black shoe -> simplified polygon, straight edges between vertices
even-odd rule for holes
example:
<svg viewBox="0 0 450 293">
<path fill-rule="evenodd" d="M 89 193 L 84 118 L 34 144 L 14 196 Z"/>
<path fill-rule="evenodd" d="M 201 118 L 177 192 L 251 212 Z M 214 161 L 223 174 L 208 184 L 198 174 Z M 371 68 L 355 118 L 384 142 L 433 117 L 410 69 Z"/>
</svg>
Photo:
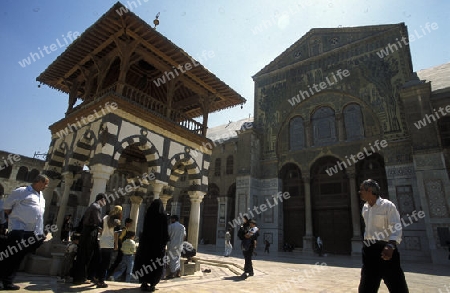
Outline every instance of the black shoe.
<svg viewBox="0 0 450 293">
<path fill-rule="evenodd" d="M 20 290 L 20 287 L 18 285 L 10 284 L 4 284 L 3 286 L 3 290 L 12 290 L 10 291 Z"/>
<path fill-rule="evenodd" d="M 247 273 L 244 272 L 241 276 L 241 277 L 243 280 L 247 279 L 248 275 L 247 277 Z"/>
<path fill-rule="evenodd" d="M 253 271 L 252 273 L 247 274 L 250 276 L 254 276 L 254 275 Z"/>
<path fill-rule="evenodd" d="M 98 282 L 96 287 L 99 288 L 106 288 L 109 286 L 107 284 L 103 282 Z"/>
<path fill-rule="evenodd" d="M 141 291 L 149 292 L 150 286 L 146 283 L 142 283 L 140 287 L 141 289 Z"/>
</svg>

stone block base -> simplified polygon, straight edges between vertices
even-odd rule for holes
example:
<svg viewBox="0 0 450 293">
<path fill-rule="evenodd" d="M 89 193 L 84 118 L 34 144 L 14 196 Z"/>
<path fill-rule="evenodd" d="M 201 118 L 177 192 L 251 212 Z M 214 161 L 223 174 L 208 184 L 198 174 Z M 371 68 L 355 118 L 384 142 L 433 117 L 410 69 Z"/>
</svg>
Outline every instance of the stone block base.
<svg viewBox="0 0 450 293">
<path fill-rule="evenodd" d="M 200 264 L 199 262 L 194 260 L 194 261 L 187 262 L 187 260 L 183 260 L 182 258 L 180 265 L 180 272 L 182 276 L 189 275 L 193 275 L 196 273 L 194 272 L 200 271 Z"/>
<path fill-rule="evenodd" d="M 43 257 L 31 254 L 29 254 L 25 269 L 25 272 L 30 274 L 43 275 L 49 275 L 50 273 L 50 269 L 52 265 L 52 258 Z"/>
</svg>

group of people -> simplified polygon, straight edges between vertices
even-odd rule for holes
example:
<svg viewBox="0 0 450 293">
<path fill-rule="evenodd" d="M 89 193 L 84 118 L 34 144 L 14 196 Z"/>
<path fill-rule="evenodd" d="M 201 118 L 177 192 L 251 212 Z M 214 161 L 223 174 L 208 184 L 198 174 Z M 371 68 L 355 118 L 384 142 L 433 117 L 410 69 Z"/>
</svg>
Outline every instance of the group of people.
<svg viewBox="0 0 450 293">
<path fill-rule="evenodd" d="M 170 215 L 170 226 L 167 222 L 167 218 L 162 201 L 159 199 L 154 199 L 147 211 L 145 215 L 142 234 L 140 239 L 133 270 L 136 276 L 139 276 L 139 282 L 141 285 L 141 290 L 152 292 L 156 290 L 156 286 L 162 278 L 170 279 L 179 277 L 181 276 L 180 263 L 180 259 L 186 234 L 185 227 L 180 223 L 177 215 Z M 166 272 L 167 263 L 171 272 Z"/>
<path fill-rule="evenodd" d="M 101 208 L 106 205 L 106 196 L 101 192 L 86 211 L 82 219 L 82 228 L 77 251 L 77 255 L 73 265 L 73 279 L 72 283 L 76 285 L 93 282 L 100 288 L 105 288 L 109 286 L 104 282 L 107 278 L 112 281 L 117 280 L 125 273 L 125 281 L 130 282 L 133 275 L 138 277 L 142 291 L 153 291 L 162 278 L 173 278 L 181 276 L 180 267 L 180 258 L 186 233 L 185 228 L 178 220 L 178 216 L 174 215 L 170 217 L 170 225 L 168 224 L 167 217 L 161 199 L 155 199 L 147 210 L 145 216 L 142 235 L 140 235 L 138 248 L 135 241 L 135 232 L 130 230 L 132 219 L 126 219 L 124 228 L 117 229 L 121 224 L 122 210 L 121 206 L 116 206 L 105 216 L 101 218 Z M 118 254 L 111 266 L 111 260 L 114 253 Z M 164 269 L 168 264 L 171 272 L 167 274 Z"/>
<path fill-rule="evenodd" d="M 360 283 L 358 289 L 358 293 L 368 293 L 377 292 L 382 279 L 390 292 L 401 293 L 407 293 L 409 292 L 404 273 L 400 265 L 400 256 L 397 247 L 401 242 L 402 231 L 400 215 L 395 205 L 390 201 L 381 197 L 381 188 L 376 180 L 368 179 L 361 182 L 359 193 L 360 199 L 365 202 L 362 208 L 362 215 L 365 225 L 364 239 L 362 253 L 362 264 Z M 244 217 L 244 223 L 240 228 L 238 232 L 238 236 L 242 241 L 241 247 L 244 255 L 245 261 L 244 272 L 241 276 L 243 280 L 254 275 L 252 261 L 252 255 L 257 246 L 257 238 L 259 234 L 255 221 Z M 323 257 L 323 240 L 318 236 L 316 240 L 319 255 Z M 229 242 L 230 238 L 228 231 L 225 237 L 226 245 L 226 257 L 231 244 Z M 388 232 L 386 227 L 396 227 Z M 381 234 L 385 238 L 379 238 Z"/>
<path fill-rule="evenodd" d="M 106 196 L 100 193 L 86 211 L 82 219 L 81 236 L 73 238 L 74 246 L 68 248 L 69 253 L 76 252 L 76 259 L 73 264 L 73 284 L 84 283 L 89 279 L 94 281 L 99 288 L 107 288 L 105 281 L 108 272 L 115 279 L 125 270 L 130 277 L 131 272 L 138 276 L 142 291 L 155 291 L 155 287 L 165 275 L 164 269 L 169 261 L 170 271 L 168 278 L 180 277 L 180 258 L 183 248 L 183 242 L 186 235 L 185 227 L 179 223 L 176 215 L 171 216 L 171 225 L 168 224 L 162 201 L 158 199 L 153 200 L 145 215 L 144 225 L 137 250 L 134 240 L 135 232 L 127 229 L 116 231 L 121 224 L 122 210 L 121 206 L 115 206 L 106 216 L 102 217 L 102 207 L 106 205 Z M 403 293 L 409 292 L 403 271 L 400 265 L 400 258 L 397 246 L 401 241 L 402 231 L 399 213 L 392 201 L 382 198 L 379 184 L 373 180 L 369 179 L 362 182 L 359 193 L 361 200 L 365 202 L 361 212 L 365 223 L 364 243 L 362 253 L 362 266 L 359 293 L 377 292 L 381 281 L 384 281 L 390 292 Z M 16 274 L 25 255 L 36 250 L 42 244 L 46 237 L 43 221 L 45 202 L 42 192 L 49 185 L 49 178 L 45 175 L 39 174 L 29 186 L 17 188 L 3 201 L 3 211 L 8 217 L 8 230 L 6 239 L 1 240 L 0 275 L 4 290 L 18 290 L 21 288 L 14 284 Z M 245 260 L 244 272 L 241 277 L 245 279 L 254 275 L 252 257 L 257 245 L 259 233 L 255 220 L 244 217 L 244 222 L 237 235 L 242 240 L 241 247 Z M 118 250 L 121 244 L 122 258 L 115 272 L 110 270 L 110 262 L 113 252 Z M 227 256 L 231 247 L 231 235 L 228 230 L 226 237 Z M 120 237 L 128 240 L 119 244 Z M 385 227 L 396 227 L 388 231 Z M 136 259 L 132 257 L 136 252 Z"/>
</svg>

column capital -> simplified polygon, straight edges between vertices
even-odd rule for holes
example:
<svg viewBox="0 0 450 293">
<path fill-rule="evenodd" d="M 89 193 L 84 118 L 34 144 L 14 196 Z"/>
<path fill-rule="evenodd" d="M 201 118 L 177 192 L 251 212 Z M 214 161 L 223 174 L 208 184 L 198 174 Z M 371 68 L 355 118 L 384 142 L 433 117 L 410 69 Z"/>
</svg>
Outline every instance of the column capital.
<svg viewBox="0 0 450 293">
<path fill-rule="evenodd" d="M 140 205 L 142 203 L 143 199 L 143 198 L 139 196 L 133 196 L 135 195 L 131 196 L 130 195 L 130 199 L 131 203 L 137 205 L 135 204 Z"/>
<path fill-rule="evenodd" d="M 200 202 L 199 203 L 203 200 L 204 196 L 207 193 L 200 191 L 188 191 L 189 196 L 192 203 L 196 202 Z"/>
<path fill-rule="evenodd" d="M 310 184 L 311 177 L 310 174 L 302 174 L 302 178 L 305 184 L 307 183 Z"/>
<path fill-rule="evenodd" d="M 172 197 L 173 196 L 169 195 L 164 194 L 160 196 L 160 200 L 163 202 L 164 208 L 165 209 L 166 209 L 167 203 Z"/>
<path fill-rule="evenodd" d="M 153 187 L 153 192 L 158 192 L 158 195 L 162 191 L 164 187 L 168 186 L 168 183 L 157 180 L 155 180 L 155 182 L 150 185 Z"/>
<path fill-rule="evenodd" d="M 356 173 L 354 172 L 348 172 L 347 174 L 349 179 L 351 179 L 355 180 L 356 176 Z"/>
<path fill-rule="evenodd" d="M 109 180 L 110 177 L 113 173 L 115 169 L 114 167 L 104 165 L 100 164 L 97 164 L 90 167 L 90 173 L 92 174 L 93 178 L 96 178 Z"/>
</svg>

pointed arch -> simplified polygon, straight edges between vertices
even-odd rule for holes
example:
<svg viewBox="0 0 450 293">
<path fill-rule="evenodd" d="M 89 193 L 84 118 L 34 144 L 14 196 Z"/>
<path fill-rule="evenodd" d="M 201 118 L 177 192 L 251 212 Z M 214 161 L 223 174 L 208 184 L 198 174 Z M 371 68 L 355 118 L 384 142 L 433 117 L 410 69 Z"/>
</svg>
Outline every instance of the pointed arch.
<svg viewBox="0 0 450 293">
<path fill-rule="evenodd" d="M 189 182 L 191 191 L 206 191 L 208 184 L 208 180 L 207 176 L 203 174 L 196 161 L 187 153 L 178 153 L 172 157 L 169 161 L 167 171 L 167 175 L 169 178 L 168 182 L 170 186 L 175 186 L 175 184 L 183 173 L 186 168 L 189 178 L 193 182 Z"/>
<path fill-rule="evenodd" d="M 119 146 L 113 155 L 113 159 L 112 166 L 116 168 L 118 167 L 119 160 L 123 152 L 127 147 L 132 146 L 137 146 L 142 153 L 145 158 L 148 172 L 154 174 L 156 179 L 161 179 L 161 158 L 156 147 L 146 136 L 141 134 L 142 135 L 133 135 L 123 139 L 123 140 L 118 143 Z"/>
</svg>

